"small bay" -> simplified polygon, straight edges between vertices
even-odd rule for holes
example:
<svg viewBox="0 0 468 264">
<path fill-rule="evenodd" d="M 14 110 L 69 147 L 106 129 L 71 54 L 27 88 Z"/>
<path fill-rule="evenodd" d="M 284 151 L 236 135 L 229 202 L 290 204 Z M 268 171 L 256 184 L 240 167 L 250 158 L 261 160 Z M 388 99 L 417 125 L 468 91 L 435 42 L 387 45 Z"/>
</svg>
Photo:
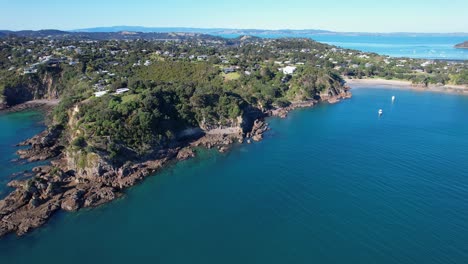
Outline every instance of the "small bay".
<svg viewBox="0 0 468 264">
<path fill-rule="evenodd" d="M 457 60 L 468 60 L 468 49 L 456 49 L 454 46 L 467 40 L 467 35 L 461 35 L 447 34 L 425 35 L 417 34 L 413 35 L 409 34 L 355 34 L 349 33 L 347 34 L 305 34 L 301 35 L 295 34 L 288 35 L 282 34 L 259 35 L 259 37 L 268 38 L 279 38 L 292 37 L 309 38 L 314 40 L 320 42 L 344 48 L 376 53 L 382 55 L 387 55 L 393 57 L 402 57 L 424 59 Z M 233 35 L 220 35 L 229 38 L 239 37 L 239 35 L 231 34 Z"/>
</svg>

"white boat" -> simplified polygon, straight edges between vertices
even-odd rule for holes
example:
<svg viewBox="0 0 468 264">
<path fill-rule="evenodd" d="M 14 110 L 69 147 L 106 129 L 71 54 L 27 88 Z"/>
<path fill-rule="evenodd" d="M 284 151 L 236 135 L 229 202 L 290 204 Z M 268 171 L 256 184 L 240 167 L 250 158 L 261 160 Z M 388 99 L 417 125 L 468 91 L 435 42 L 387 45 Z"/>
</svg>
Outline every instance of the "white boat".
<svg viewBox="0 0 468 264">
<path fill-rule="evenodd" d="M 378 113 L 380 117 L 383 113 L 383 110 L 381 109 L 379 109 Z"/>
<path fill-rule="evenodd" d="M 394 103 L 396 98 L 395 96 L 392 96 L 392 103 Z"/>
</svg>

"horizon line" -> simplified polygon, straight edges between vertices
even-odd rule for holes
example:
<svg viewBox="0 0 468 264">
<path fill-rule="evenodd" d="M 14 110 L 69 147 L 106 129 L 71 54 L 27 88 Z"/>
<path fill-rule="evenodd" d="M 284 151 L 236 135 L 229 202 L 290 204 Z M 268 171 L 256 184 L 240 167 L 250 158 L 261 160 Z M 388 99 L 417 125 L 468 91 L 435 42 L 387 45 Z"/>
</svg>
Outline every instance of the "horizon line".
<svg viewBox="0 0 468 264">
<path fill-rule="evenodd" d="M 112 28 L 127 27 L 131 28 L 154 29 L 169 29 L 174 28 L 183 29 L 216 30 L 241 30 L 276 31 L 321 31 L 326 34 L 327 33 L 352 34 L 467 34 L 468 36 L 468 32 L 427 32 L 405 31 L 401 31 L 381 32 L 377 31 L 373 32 L 367 31 L 336 31 L 325 29 L 301 28 L 303 29 L 279 28 L 274 29 L 256 28 L 241 28 L 219 27 L 201 27 L 179 26 L 139 26 L 117 25 L 112 26 L 99 26 L 71 29 L 44 28 L 42 29 L 0 29 L 0 31 L 10 31 L 14 32 L 25 31 L 37 31 L 54 30 L 66 32 L 86 32 L 86 30 Z M 123 30 L 123 31 L 136 32 L 140 32 L 142 31 Z M 100 33 L 98 32 L 87 32 L 88 33 Z M 143 32 L 141 33 L 152 33 L 150 32 Z M 102 32 L 109 32 L 107 31 L 99 31 Z M 175 30 L 174 33 L 178 33 Z"/>
</svg>

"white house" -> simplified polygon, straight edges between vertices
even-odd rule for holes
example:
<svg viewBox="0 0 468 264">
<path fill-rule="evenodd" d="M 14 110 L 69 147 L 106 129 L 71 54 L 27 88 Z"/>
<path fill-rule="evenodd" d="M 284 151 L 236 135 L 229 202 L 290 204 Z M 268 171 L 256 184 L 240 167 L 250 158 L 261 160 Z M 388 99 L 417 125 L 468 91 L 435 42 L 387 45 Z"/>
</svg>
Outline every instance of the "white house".
<svg viewBox="0 0 468 264">
<path fill-rule="evenodd" d="M 283 68 L 282 69 L 283 73 L 286 74 L 292 75 L 295 71 L 296 71 L 297 67 L 291 66 L 287 66 Z"/>
<path fill-rule="evenodd" d="M 98 91 L 100 92 L 96 92 L 94 93 L 95 97 L 101 97 L 108 93 L 108 91 Z"/>
<path fill-rule="evenodd" d="M 118 94 L 116 95 L 121 94 L 122 94 L 129 91 L 131 89 L 125 88 L 121 88 L 117 89 L 115 94 Z"/>
</svg>

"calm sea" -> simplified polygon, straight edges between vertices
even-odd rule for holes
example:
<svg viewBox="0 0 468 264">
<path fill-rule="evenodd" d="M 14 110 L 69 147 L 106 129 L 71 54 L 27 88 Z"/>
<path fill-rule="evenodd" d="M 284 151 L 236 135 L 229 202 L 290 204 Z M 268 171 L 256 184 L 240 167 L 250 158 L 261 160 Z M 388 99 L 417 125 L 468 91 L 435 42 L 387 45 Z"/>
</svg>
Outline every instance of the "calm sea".
<svg viewBox="0 0 468 264">
<path fill-rule="evenodd" d="M 460 60 L 468 60 L 468 49 L 455 49 L 454 46 L 468 40 L 468 36 L 439 35 L 435 36 L 427 36 L 417 35 L 413 36 L 405 35 L 322 35 L 301 35 L 300 37 L 305 37 L 321 42 L 345 48 L 377 53 L 382 55 L 386 55 L 394 57 L 403 57 L 429 59 Z M 261 37 L 272 38 L 285 37 L 285 35 L 261 35 Z M 240 35 L 220 35 L 229 38 L 237 37 Z M 298 37 L 298 35 L 291 35 L 291 37 Z"/>
<path fill-rule="evenodd" d="M 25 112 L 8 114 L 0 113 L 0 199 L 7 195 L 10 190 L 6 185 L 6 184 L 13 179 L 20 179 L 21 175 L 17 175 L 17 177 L 12 177 L 12 174 L 14 174 L 28 170 L 40 163 L 35 163 L 31 164 L 24 161 L 17 161 L 18 157 L 14 154 L 19 148 L 15 147 L 16 144 L 40 132 L 45 128 L 42 122 L 43 120 L 43 115 L 38 112 L 32 112 L 29 111 Z"/>
<path fill-rule="evenodd" d="M 268 119 L 272 129 L 261 143 L 237 145 L 228 154 L 220 154 L 214 151 L 201 151 L 197 158 L 176 164 L 129 190 L 124 198 L 96 209 L 56 215 L 48 225 L 22 238 L 11 236 L 0 240 L 0 263 L 283 263 L 461 263 L 468 262 L 468 96 L 385 89 L 364 89 L 354 89 L 354 97 L 342 103 L 295 111 L 286 119 Z M 1 117 L 2 137 L 2 183 L 6 174 L 3 168 L 13 171 L 17 165 L 9 162 L 14 151 L 13 145 L 19 140 L 35 133 L 37 129 L 35 117 L 15 114 Z M 381 107 L 385 113 L 379 118 L 377 112 Z M 391 104 L 391 96 L 396 96 L 396 102 Z"/>
</svg>

